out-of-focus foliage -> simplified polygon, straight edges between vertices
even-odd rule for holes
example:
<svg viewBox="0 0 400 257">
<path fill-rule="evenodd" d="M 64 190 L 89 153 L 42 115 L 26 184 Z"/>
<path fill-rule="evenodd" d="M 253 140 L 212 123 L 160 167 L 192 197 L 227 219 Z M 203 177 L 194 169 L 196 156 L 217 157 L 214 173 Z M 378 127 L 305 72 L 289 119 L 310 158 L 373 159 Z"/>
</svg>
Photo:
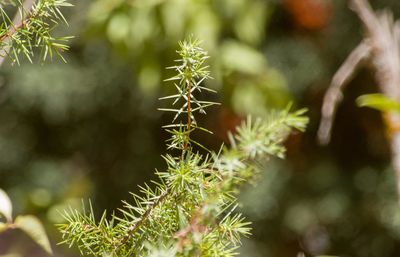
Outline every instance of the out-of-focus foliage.
<svg viewBox="0 0 400 257">
<path fill-rule="evenodd" d="M 104 35 L 110 43 L 122 53 L 128 55 L 135 66 L 135 71 L 138 75 L 137 82 L 144 92 L 151 93 L 158 89 L 161 80 L 166 76 L 162 69 L 172 57 L 171 53 L 176 46 L 176 42 L 189 35 L 194 35 L 199 38 L 203 39 L 206 49 L 210 52 L 212 73 L 216 80 L 212 87 L 220 87 L 224 85 L 222 92 L 227 103 L 231 103 L 236 112 L 243 115 L 249 112 L 259 114 L 265 111 L 266 107 L 278 106 L 283 107 L 290 98 L 285 79 L 279 71 L 268 65 L 262 50 L 267 27 L 274 5 L 268 1 L 248 0 L 229 1 L 225 0 L 211 1 L 180 0 L 164 1 L 129 1 L 101 0 L 92 4 L 89 13 L 89 20 L 92 33 Z"/>
<path fill-rule="evenodd" d="M 69 52 L 64 55 L 68 62 L 37 66 L 21 63 L 21 67 L 2 67 L 0 79 L 0 187 L 5 188 L 13 200 L 14 214 L 31 213 L 48 222 L 46 228 L 53 243 L 59 240 L 52 224 L 61 222 L 58 211 L 69 205 L 79 208 L 81 198 L 92 198 L 98 208 L 111 210 L 121 206 L 120 199 L 128 199 L 126 192 L 136 189 L 136 185 L 153 178 L 153 167 L 160 169 L 165 167 L 159 158 L 167 135 L 159 132 L 159 127 L 167 122 L 165 117 L 155 110 L 161 105 L 155 99 L 171 92 L 159 82 L 172 75 L 162 69 L 173 62 L 176 42 L 191 34 L 197 35 L 214 58 L 210 59 L 212 80 L 208 86 L 222 93 L 222 106 L 209 114 L 208 118 L 199 121 L 222 137 L 240 122 L 240 116 L 246 112 L 264 113 L 269 105 L 284 105 L 289 99 L 310 109 L 311 122 L 306 135 L 289 137 L 287 162 L 270 162 L 261 175 L 261 186 L 249 189 L 242 197 L 243 211 L 254 223 L 253 237 L 243 243 L 242 256 L 251 257 L 279 256 L 292 257 L 303 251 L 306 256 L 335 255 L 343 257 L 396 257 L 400 256 L 399 216 L 389 150 L 379 112 L 365 108 L 355 108 L 355 99 L 363 94 L 377 92 L 376 85 L 369 70 L 362 70 L 349 86 L 338 112 L 331 145 L 323 149 L 315 144 L 315 136 L 323 93 L 333 74 L 353 48 L 360 42 L 362 31 L 357 17 L 348 9 L 347 0 L 308 0 L 262 1 L 248 0 L 186 1 L 180 6 L 177 1 L 73 1 L 74 6 L 65 13 L 70 26 L 54 32 L 64 35 L 74 35 Z M 23 256 L 44 256 L 20 236 L 0 236 L 0 255 L 11 249 Z M 400 14 L 400 2 L 396 0 L 370 0 L 375 9 L 390 8 L 397 19 Z M 109 21 L 123 13 L 120 27 L 130 31 L 122 36 L 123 40 L 111 40 L 112 29 Z M 248 12 L 247 18 L 258 30 L 242 29 L 243 34 L 235 31 L 242 15 L 251 8 L 260 10 Z M 57 256 L 78 256 L 62 247 L 52 247 Z M 216 141 L 200 137 L 195 139 L 204 142 L 205 146 L 217 150 Z M 172 13 L 168 18 L 176 21 L 167 32 L 164 12 Z M 247 34 L 255 31 L 261 35 L 250 40 Z M 163 11 L 170 4 L 177 8 Z M 260 21 L 259 13 L 264 13 L 265 20 Z M 232 52 L 241 58 L 230 58 Z M 149 19 L 153 29 L 147 29 Z M 131 26 L 134 19 L 139 25 Z"/>
<path fill-rule="evenodd" d="M 35 216 L 29 215 L 20 215 L 16 217 L 14 222 L 12 215 L 12 205 L 11 201 L 6 193 L 0 188 L 0 233 L 4 233 L 8 230 L 12 230 L 19 229 L 25 233 L 38 245 L 46 252 L 52 255 L 52 251 L 49 240 L 42 224 Z M 1 222 L 2 217 L 6 218 L 5 222 Z"/>
<path fill-rule="evenodd" d="M 8 223 L 12 221 L 12 205 L 11 201 L 8 196 L 4 191 L 0 189 L 0 217 L 4 217 Z"/>
</svg>

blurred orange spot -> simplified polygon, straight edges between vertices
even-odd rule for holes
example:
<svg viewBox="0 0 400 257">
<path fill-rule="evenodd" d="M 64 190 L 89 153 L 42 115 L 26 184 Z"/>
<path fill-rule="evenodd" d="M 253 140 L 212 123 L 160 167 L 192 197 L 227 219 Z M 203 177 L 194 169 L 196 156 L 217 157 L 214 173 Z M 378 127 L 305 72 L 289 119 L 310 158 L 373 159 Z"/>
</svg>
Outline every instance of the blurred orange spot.
<svg viewBox="0 0 400 257">
<path fill-rule="evenodd" d="M 229 140 L 227 135 L 229 131 L 233 133 L 236 129 L 236 127 L 240 125 L 242 118 L 238 116 L 231 110 L 227 108 L 223 107 L 222 107 L 218 115 L 218 128 L 217 132 L 218 136 L 224 140 L 226 142 L 230 141 Z"/>
<path fill-rule="evenodd" d="M 310 30 L 319 30 L 325 27 L 329 22 L 332 15 L 332 10 L 333 10 L 331 1 L 327 0 L 284 0 L 284 4 L 285 8 L 292 17 L 297 26 Z"/>
<path fill-rule="evenodd" d="M 390 141 L 394 134 L 396 134 L 400 133 L 400 120 L 396 120 L 391 118 L 391 116 L 387 113 L 383 113 L 383 119 L 386 125 L 386 129 L 385 134 Z"/>
</svg>

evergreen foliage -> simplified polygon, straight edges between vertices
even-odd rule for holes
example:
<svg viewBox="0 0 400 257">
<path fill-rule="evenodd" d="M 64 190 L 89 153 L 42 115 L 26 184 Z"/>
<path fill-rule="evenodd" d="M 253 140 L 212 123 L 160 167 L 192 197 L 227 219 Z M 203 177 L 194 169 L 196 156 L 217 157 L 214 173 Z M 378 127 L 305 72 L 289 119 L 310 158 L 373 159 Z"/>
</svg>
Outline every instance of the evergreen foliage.
<svg viewBox="0 0 400 257">
<path fill-rule="evenodd" d="M 15 62 L 19 63 L 19 56 L 23 55 L 31 62 L 34 55 L 34 50 L 39 48 L 41 60 L 44 60 L 49 57 L 52 58 L 55 54 L 65 61 L 61 53 L 69 49 L 65 42 L 71 37 L 58 37 L 54 36 L 54 29 L 61 23 L 68 23 L 59 8 L 73 6 L 65 0 L 27 0 L 23 1 L 19 0 L 0 1 L 0 2 L 1 27 L 0 28 L 0 52 L 2 61 L 7 55 Z M 10 9 L 16 9 L 16 13 L 14 18 L 9 16 Z"/>
<path fill-rule="evenodd" d="M 192 39 L 180 43 L 179 58 L 176 66 L 170 67 L 178 73 L 169 79 L 177 90 L 176 94 L 161 99 L 172 101 L 173 108 L 160 110 L 174 112 L 173 123 L 164 127 L 171 135 L 166 146 L 173 151 L 163 156 L 167 165 L 166 171 L 157 171 L 158 181 L 153 181 L 151 185 L 146 184 L 140 188 L 141 194 L 133 194 L 133 204 L 125 200 L 121 209 L 109 219 L 105 211 L 99 220 L 96 219 L 91 205 L 82 212 L 72 209 L 64 213 L 67 222 L 58 226 L 63 236 L 62 243 L 78 247 L 82 255 L 105 256 L 234 256 L 243 236 L 250 235 L 250 224 L 237 210 L 237 196 L 243 183 L 252 180 L 259 171 L 259 163 L 271 156 L 284 157 L 285 148 L 281 144 L 293 129 L 303 131 L 308 121 L 304 115 L 305 109 L 290 113 L 289 109 L 273 112 L 265 119 L 253 119 L 249 117 L 239 126 L 234 134 L 229 134 L 230 147 L 222 146 L 219 152 L 208 150 L 203 155 L 200 150 L 206 148 L 191 138 L 191 134 L 197 131 L 209 131 L 197 125 L 196 118 L 197 113 L 205 113 L 205 109 L 218 103 L 200 100 L 201 91 L 215 92 L 201 83 L 211 77 L 205 62 L 209 56 L 199 45 L 199 41 Z"/>
<path fill-rule="evenodd" d="M 67 23 L 59 8 L 63 7 L 72 6 L 65 0 L 0 0 L 0 66 L 8 55 L 14 62 L 19 63 L 19 57 L 22 53 L 31 63 L 35 48 L 41 49 L 41 57 L 44 61 L 48 56 L 52 57 L 54 53 L 58 54 L 62 59 L 61 52 L 67 50 L 68 46 L 64 44 L 68 37 L 53 37 L 52 30 L 61 22 Z M 4 191 L 0 189 L 0 233 L 17 229 L 22 231 L 47 253 L 52 254 L 50 243 L 43 226 L 40 220 L 34 216 L 30 215 L 19 215 L 14 219 L 12 215 L 12 203 L 8 196 Z M 16 14 L 14 18 L 10 18 L 9 13 L 11 9 L 16 9 Z"/>
</svg>

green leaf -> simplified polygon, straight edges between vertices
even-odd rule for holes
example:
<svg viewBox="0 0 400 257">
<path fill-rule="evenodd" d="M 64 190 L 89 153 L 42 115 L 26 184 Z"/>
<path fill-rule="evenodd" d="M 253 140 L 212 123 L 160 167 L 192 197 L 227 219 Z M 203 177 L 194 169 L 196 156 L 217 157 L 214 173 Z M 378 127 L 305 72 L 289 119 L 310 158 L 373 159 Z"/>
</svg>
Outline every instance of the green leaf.
<svg viewBox="0 0 400 257">
<path fill-rule="evenodd" d="M 0 216 L 4 216 L 8 222 L 11 222 L 12 220 L 12 204 L 10 199 L 6 193 L 6 192 L 1 189 L 0 190 Z"/>
<path fill-rule="evenodd" d="M 368 107 L 382 111 L 386 112 L 391 111 L 400 112 L 400 103 L 394 100 L 389 98 L 382 94 L 366 94 L 368 95 L 363 95 L 359 97 L 358 97 L 356 101 L 358 106 L 363 107 Z"/>
<path fill-rule="evenodd" d="M 20 229 L 24 232 L 36 242 L 40 247 L 48 253 L 52 255 L 52 251 L 48 237 L 42 224 L 39 219 L 31 215 L 27 215 L 25 216 L 19 216 L 16 218 L 15 223 L 16 227 Z"/>
</svg>

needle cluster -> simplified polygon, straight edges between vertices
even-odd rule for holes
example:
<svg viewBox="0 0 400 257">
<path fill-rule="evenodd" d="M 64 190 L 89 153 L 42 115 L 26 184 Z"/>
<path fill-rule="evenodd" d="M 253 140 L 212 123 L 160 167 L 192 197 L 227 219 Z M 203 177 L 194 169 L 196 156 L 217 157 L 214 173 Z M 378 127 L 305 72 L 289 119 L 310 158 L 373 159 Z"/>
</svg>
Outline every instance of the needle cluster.
<svg viewBox="0 0 400 257">
<path fill-rule="evenodd" d="M 19 63 L 19 56 L 23 54 L 31 63 L 36 49 L 40 49 L 40 58 L 44 60 L 49 57 L 51 58 L 57 54 L 61 59 L 65 61 L 61 53 L 69 49 L 65 42 L 71 37 L 58 37 L 54 36 L 54 29 L 61 23 L 67 23 L 60 9 L 63 7 L 73 6 L 65 0 L 10 0 L 8 1 L 0 1 L 0 16 L 1 20 L 0 31 L 0 51 L 1 63 L 6 56 L 11 58 L 13 62 Z M 15 16 L 10 18 L 9 13 L 15 9 Z"/>
<path fill-rule="evenodd" d="M 166 170 L 156 172 L 158 180 L 140 187 L 141 194 L 133 194 L 133 201 L 124 201 L 121 209 L 108 220 L 105 211 L 99 220 L 95 218 L 91 206 L 82 212 L 72 209 L 65 212 L 66 223 L 59 226 L 65 244 L 77 246 L 83 255 L 102 256 L 178 256 L 227 257 L 236 255 L 242 236 L 250 236 L 250 223 L 238 210 L 237 196 L 242 185 L 253 178 L 260 170 L 258 163 L 272 156 L 283 157 L 285 150 L 282 144 L 292 130 L 304 130 L 309 119 L 303 116 L 305 110 L 290 113 L 289 109 L 274 112 L 265 119 L 247 119 L 238 127 L 236 132 L 229 135 L 230 147 L 222 146 L 218 152 L 208 150 L 208 154 L 204 155 L 194 150 L 199 144 L 191 140 L 190 133 L 197 129 L 203 129 L 198 126 L 195 118 L 197 113 L 205 113 L 205 108 L 217 103 L 200 100 L 196 93 L 203 91 L 213 91 L 201 83 L 210 77 L 206 66 L 207 54 L 200 46 L 198 41 L 190 39 L 180 44 L 178 65 L 172 67 L 178 74 L 167 81 L 173 81 L 177 93 L 162 99 L 172 99 L 172 105 L 179 107 L 163 110 L 175 112 L 173 123 L 164 128 L 171 133 L 167 147 L 179 152 L 176 156 L 170 153 L 163 156 L 166 162 Z"/>
<path fill-rule="evenodd" d="M 181 58 L 176 61 L 178 65 L 167 68 L 173 69 L 178 73 L 165 81 L 172 81 L 177 92 L 174 94 L 159 99 L 164 100 L 173 99 L 172 108 L 160 108 L 159 110 L 175 113 L 172 124 L 164 126 L 167 130 L 172 135 L 168 145 L 168 149 L 179 149 L 184 153 L 193 144 L 204 148 L 201 144 L 195 141 L 190 138 L 190 133 L 197 129 L 210 132 L 206 129 L 198 126 L 195 117 L 195 113 L 207 114 L 205 109 L 213 105 L 218 105 L 219 103 L 201 100 L 197 99 L 196 93 L 207 92 L 216 93 L 216 91 L 206 87 L 201 84 L 207 79 L 211 78 L 208 70 L 208 66 L 204 65 L 205 62 L 209 57 L 206 52 L 199 46 L 199 41 L 191 38 L 187 41 L 179 42 L 180 48 L 177 52 Z"/>
</svg>

